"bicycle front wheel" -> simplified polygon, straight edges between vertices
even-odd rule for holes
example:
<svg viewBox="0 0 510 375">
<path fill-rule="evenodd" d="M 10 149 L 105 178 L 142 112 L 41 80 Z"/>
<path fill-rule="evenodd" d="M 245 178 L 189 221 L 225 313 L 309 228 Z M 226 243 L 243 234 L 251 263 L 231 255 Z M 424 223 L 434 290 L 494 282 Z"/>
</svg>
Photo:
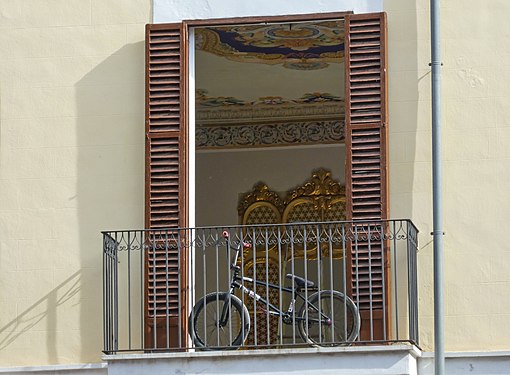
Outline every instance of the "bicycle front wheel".
<svg viewBox="0 0 510 375">
<path fill-rule="evenodd" d="M 358 310 L 352 300 L 340 292 L 332 290 L 325 290 L 312 294 L 303 305 L 299 313 L 298 329 L 304 341 L 313 344 L 323 346 L 334 346 L 348 343 L 353 341 L 357 338 L 360 328 L 360 318 Z"/>
<path fill-rule="evenodd" d="M 196 347 L 207 350 L 228 349 L 237 349 L 243 344 L 248 334 L 250 327 L 250 319 L 248 311 L 239 298 L 229 293 L 220 292 L 218 293 L 210 293 L 197 302 L 189 318 L 189 329 L 190 335 Z"/>
</svg>

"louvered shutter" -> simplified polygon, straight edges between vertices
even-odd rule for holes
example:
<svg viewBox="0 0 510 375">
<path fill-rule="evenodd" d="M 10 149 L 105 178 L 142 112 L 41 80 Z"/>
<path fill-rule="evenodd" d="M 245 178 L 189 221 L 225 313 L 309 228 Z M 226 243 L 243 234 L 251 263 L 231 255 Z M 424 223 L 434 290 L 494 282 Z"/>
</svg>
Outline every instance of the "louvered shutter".
<svg viewBox="0 0 510 375">
<path fill-rule="evenodd" d="M 145 224 L 147 229 L 153 229 L 146 234 L 145 299 L 145 349 L 156 348 L 179 347 L 186 338 L 185 321 L 177 319 L 188 315 L 184 309 L 180 315 L 180 309 L 185 307 L 186 268 L 185 253 L 179 254 L 177 241 L 171 239 L 177 237 L 177 231 L 162 231 L 187 226 L 186 174 L 187 166 L 185 103 L 186 103 L 186 33 L 183 24 L 157 24 L 147 25 L 146 34 L 146 198 Z"/>
<path fill-rule="evenodd" d="M 387 130 L 387 99 L 386 15 L 382 13 L 347 15 L 345 19 L 346 35 L 345 51 L 346 75 L 346 176 L 347 211 L 348 219 L 369 221 L 388 218 Z M 348 288 L 359 307 L 362 318 L 362 340 L 388 339 L 389 325 L 389 266 L 386 243 L 379 234 L 384 228 L 381 222 L 353 225 L 353 234 L 347 259 L 350 270 L 348 274 Z"/>
</svg>

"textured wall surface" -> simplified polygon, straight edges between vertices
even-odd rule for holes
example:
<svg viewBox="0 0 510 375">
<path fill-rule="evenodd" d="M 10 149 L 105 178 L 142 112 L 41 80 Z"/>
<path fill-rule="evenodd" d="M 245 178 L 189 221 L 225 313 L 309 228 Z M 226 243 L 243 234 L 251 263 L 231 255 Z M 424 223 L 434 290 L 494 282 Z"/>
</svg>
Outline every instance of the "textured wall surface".
<svg viewBox="0 0 510 375">
<path fill-rule="evenodd" d="M 191 19 L 199 19 L 233 17 L 252 16 L 264 16 L 288 14 L 299 14 L 344 11 L 353 11 L 357 13 L 363 13 L 373 11 L 382 11 L 383 0 L 326 0 L 310 1 L 304 0 L 282 1 L 264 0 L 239 2 L 234 0 L 196 0 L 192 2 L 185 0 L 153 0 L 154 10 L 154 23 L 174 22 Z"/>
<path fill-rule="evenodd" d="M 510 201 L 507 193 L 510 187 L 510 156 L 508 145 L 510 138 L 510 90 L 509 86 L 510 26 L 508 19 L 510 3 L 503 0 L 491 0 L 484 3 L 454 0 L 442 3 L 442 81 L 444 192 L 445 264 L 445 343 L 447 351 L 478 350 L 498 350 L 510 348 L 508 337 L 510 330 L 510 301 L 507 297 L 510 289 L 510 249 L 505 238 L 505 228 L 510 219 Z M 419 259 L 420 265 L 420 329 L 421 347 L 432 350 L 433 307 L 432 260 L 433 246 L 431 242 L 432 214 L 430 83 L 430 20 L 427 1 L 385 0 L 384 7 L 388 14 L 389 32 L 390 185 L 392 217 L 410 217 L 421 231 Z"/>
<path fill-rule="evenodd" d="M 1 0 L 0 5 L 0 301 L 0 366 L 93 362 L 100 362 L 101 336 L 101 230 L 143 226 L 143 148 L 144 24 L 152 21 L 150 0 Z M 509 191 L 510 91 L 510 44 L 509 1 L 491 0 L 484 2 L 453 0 L 443 3 L 442 18 L 445 203 L 446 350 L 508 350 L 510 270 L 510 252 L 505 236 L 510 209 Z M 389 81 L 391 217 L 410 217 L 421 230 L 420 281 L 421 346 L 432 350 L 432 311 L 431 173 L 429 14 L 428 1 L 387 0 L 383 2 L 389 24 Z M 251 7 L 245 2 L 188 2 L 162 0 L 154 2 L 155 20 L 243 15 L 297 13 L 346 10 L 322 0 L 311 5 L 272 5 Z"/>
<path fill-rule="evenodd" d="M 0 366 L 99 362 L 102 346 L 101 230 L 124 227 L 141 227 L 143 222 L 144 24 L 151 22 L 151 0 L 1 0 L 0 5 L 0 306 Z"/>
</svg>

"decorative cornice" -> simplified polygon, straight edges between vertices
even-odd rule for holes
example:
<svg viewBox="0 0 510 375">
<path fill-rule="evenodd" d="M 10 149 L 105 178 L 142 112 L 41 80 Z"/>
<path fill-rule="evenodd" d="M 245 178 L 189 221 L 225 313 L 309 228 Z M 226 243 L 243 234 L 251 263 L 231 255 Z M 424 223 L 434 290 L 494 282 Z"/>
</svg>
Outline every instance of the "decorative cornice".
<svg viewBox="0 0 510 375">
<path fill-rule="evenodd" d="M 337 197 L 345 197 L 345 187 L 333 179 L 331 172 L 321 168 L 312 173 L 312 177 L 301 186 L 294 190 L 288 192 L 284 200 L 284 205 L 287 205 L 296 199 L 305 197 L 314 199 L 318 209 L 328 209 L 332 198 Z"/>
<path fill-rule="evenodd" d="M 240 201 L 238 207 L 238 212 L 241 217 L 250 205 L 256 202 L 262 201 L 271 203 L 281 212 L 283 209 L 283 201 L 277 193 L 269 189 L 267 185 L 261 182 L 255 184 L 253 190 L 243 196 Z"/>
<path fill-rule="evenodd" d="M 294 104 L 268 105 L 262 104 L 247 106 L 215 107 L 211 108 L 207 107 L 198 108 L 196 121 L 198 126 L 214 125 L 219 124 L 224 125 L 246 123 L 256 123 L 289 121 L 320 120 L 343 120 L 345 115 L 345 108 L 343 100 L 337 102 L 300 104 Z"/>
<path fill-rule="evenodd" d="M 344 121 L 312 121 L 310 122 L 296 122 L 269 124 L 252 124 L 233 126 L 222 126 L 196 127 L 196 145 L 197 149 L 211 149 L 280 146 L 301 145 L 342 143 L 344 140 Z"/>
</svg>

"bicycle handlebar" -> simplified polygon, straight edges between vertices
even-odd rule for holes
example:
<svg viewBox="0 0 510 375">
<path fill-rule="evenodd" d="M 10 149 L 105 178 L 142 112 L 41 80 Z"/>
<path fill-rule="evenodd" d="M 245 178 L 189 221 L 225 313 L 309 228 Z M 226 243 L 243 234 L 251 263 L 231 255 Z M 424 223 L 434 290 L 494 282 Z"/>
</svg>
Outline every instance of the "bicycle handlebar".
<svg viewBox="0 0 510 375">
<path fill-rule="evenodd" d="M 243 241 L 243 248 L 250 249 L 252 248 L 252 244 Z M 222 233 L 223 238 L 228 239 L 230 236 L 229 232 L 225 230 Z"/>
</svg>

